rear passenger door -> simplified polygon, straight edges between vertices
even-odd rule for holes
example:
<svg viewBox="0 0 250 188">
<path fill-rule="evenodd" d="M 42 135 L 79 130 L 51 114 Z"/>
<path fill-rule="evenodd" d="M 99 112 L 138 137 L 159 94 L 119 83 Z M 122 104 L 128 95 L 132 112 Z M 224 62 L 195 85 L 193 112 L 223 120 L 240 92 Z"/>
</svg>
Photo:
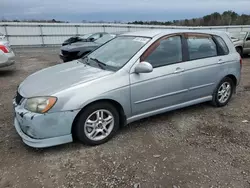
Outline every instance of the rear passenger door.
<svg viewBox="0 0 250 188">
<path fill-rule="evenodd" d="M 205 97 L 209 97 L 213 92 L 220 78 L 220 69 L 221 65 L 225 60 L 223 56 L 219 56 L 217 45 L 212 35 L 192 33 L 187 33 L 189 34 L 185 34 L 186 44 L 185 50 L 187 57 L 187 61 L 183 63 L 183 67 L 185 70 L 184 74 L 185 80 L 185 88 L 188 88 L 187 97 L 186 95 L 188 101 L 199 99 Z"/>
</svg>

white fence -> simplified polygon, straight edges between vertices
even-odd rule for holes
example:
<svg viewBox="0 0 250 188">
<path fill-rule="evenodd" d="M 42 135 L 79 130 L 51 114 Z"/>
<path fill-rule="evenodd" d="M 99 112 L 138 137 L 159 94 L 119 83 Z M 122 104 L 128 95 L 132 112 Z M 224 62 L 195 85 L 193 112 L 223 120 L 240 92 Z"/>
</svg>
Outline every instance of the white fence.
<svg viewBox="0 0 250 188">
<path fill-rule="evenodd" d="M 81 36 L 87 33 L 100 32 L 136 31 L 148 29 L 201 29 L 205 30 L 209 29 L 213 29 L 231 32 L 250 31 L 250 25 L 244 26 L 225 26 L 203 27 L 191 27 L 169 26 L 142 25 L 120 24 L 84 24 L 62 23 L 25 23 L 17 22 L 19 23 L 5 22 L 0 22 L 0 33 L 5 34 L 7 38 L 11 45 L 16 46 L 24 46 L 31 45 L 29 46 L 39 45 L 37 46 L 44 45 L 42 46 L 51 45 L 57 45 L 62 44 L 63 41 L 72 36 Z"/>
</svg>

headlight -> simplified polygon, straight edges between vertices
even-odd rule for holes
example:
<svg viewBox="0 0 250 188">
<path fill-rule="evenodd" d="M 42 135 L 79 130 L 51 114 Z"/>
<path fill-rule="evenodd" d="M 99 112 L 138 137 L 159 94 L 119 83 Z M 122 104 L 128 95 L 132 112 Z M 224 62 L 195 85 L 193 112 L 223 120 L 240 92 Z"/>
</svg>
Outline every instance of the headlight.
<svg viewBox="0 0 250 188">
<path fill-rule="evenodd" d="M 39 113 L 45 113 L 51 109 L 54 105 L 56 103 L 57 99 L 56 97 L 33 97 L 35 98 L 31 98 L 27 99 L 27 100 L 25 104 L 25 109 L 26 109 L 32 112 Z"/>
</svg>

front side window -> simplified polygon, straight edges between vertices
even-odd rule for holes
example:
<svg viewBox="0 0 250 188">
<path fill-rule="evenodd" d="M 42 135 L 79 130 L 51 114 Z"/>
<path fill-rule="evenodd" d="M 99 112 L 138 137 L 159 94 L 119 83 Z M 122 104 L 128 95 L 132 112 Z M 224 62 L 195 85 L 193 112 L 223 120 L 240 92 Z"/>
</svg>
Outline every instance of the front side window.
<svg viewBox="0 0 250 188">
<path fill-rule="evenodd" d="M 141 58 L 141 60 L 145 61 L 150 63 L 154 68 L 171 64 L 181 62 L 182 60 L 182 50 L 181 37 L 179 36 L 175 36 L 167 38 L 161 40 L 150 46 L 154 48 L 146 57 Z"/>
<path fill-rule="evenodd" d="M 217 56 L 217 48 L 215 43 L 212 38 L 213 37 L 207 36 L 202 36 L 196 35 L 198 36 L 193 35 L 191 36 L 187 36 L 188 49 L 189 55 L 190 60 L 200 59 L 205 58 Z"/>
<path fill-rule="evenodd" d="M 125 36 L 121 36 L 116 38 L 115 38 L 97 49 L 90 54 L 88 55 L 88 59 L 93 60 L 97 62 L 102 62 L 100 63 L 106 67 L 103 68 L 109 68 L 112 70 L 117 70 L 124 66 L 150 39 L 150 38 L 143 37 Z"/>
</svg>

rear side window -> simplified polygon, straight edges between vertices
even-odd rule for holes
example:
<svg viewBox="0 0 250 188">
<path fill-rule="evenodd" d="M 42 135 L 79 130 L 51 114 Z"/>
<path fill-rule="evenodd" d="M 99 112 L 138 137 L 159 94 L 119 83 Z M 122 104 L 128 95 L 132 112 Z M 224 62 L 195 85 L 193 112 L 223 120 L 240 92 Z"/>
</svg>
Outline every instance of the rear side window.
<svg viewBox="0 0 250 188">
<path fill-rule="evenodd" d="M 151 52 L 141 59 L 142 60 L 149 62 L 154 68 L 163 66 L 175 63 L 181 62 L 182 60 L 182 48 L 181 37 L 179 36 L 172 36 L 174 37 L 170 37 L 163 39 L 162 39 L 152 46 L 153 48 Z M 145 55 L 146 54 L 142 55 L 145 56 Z"/>
<path fill-rule="evenodd" d="M 205 58 L 217 56 L 217 47 L 215 43 L 212 38 L 213 37 L 207 36 L 202 36 L 196 35 L 198 36 L 187 36 L 188 49 L 189 55 L 190 60 L 200 59 Z"/>
<path fill-rule="evenodd" d="M 215 39 L 217 43 L 218 53 L 218 55 L 225 55 L 229 54 L 229 50 L 225 42 L 222 38 L 218 36 L 214 36 Z"/>
</svg>

